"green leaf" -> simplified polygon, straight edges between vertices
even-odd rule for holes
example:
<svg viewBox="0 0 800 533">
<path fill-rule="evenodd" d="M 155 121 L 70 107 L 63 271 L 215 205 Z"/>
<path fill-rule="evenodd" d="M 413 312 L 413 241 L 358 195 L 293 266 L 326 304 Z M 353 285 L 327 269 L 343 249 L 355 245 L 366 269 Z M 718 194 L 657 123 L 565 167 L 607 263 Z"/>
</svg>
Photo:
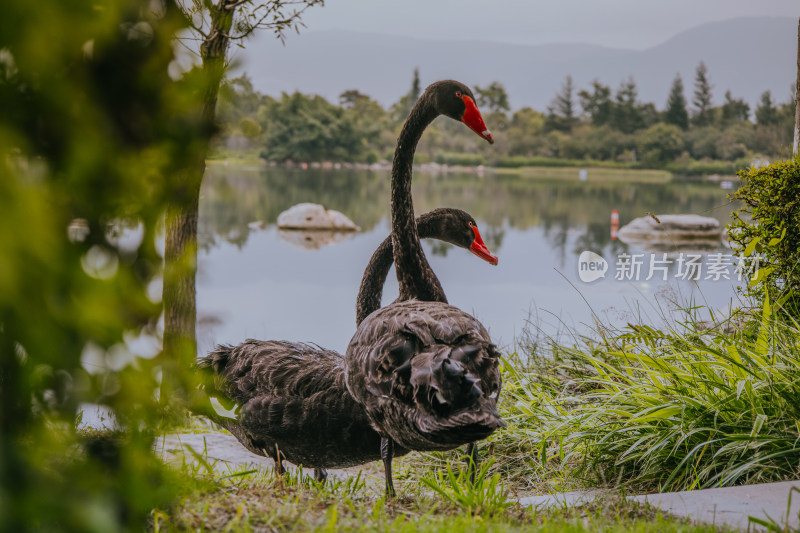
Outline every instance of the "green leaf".
<svg viewBox="0 0 800 533">
<path fill-rule="evenodd" d="M 758 435 L 767 419 L 767 415 L 762 414 L 757 415 L 752 428 L 750 435 L 752 438 Z"/>
<path fill-rule="evenodd" d="M 748 244 L 743 253 L 744 256 L 748 256 L 752 255 L 752 254 L 755 249 L 761 238 L 760 236 L 757 236 Z"/>
</svg>

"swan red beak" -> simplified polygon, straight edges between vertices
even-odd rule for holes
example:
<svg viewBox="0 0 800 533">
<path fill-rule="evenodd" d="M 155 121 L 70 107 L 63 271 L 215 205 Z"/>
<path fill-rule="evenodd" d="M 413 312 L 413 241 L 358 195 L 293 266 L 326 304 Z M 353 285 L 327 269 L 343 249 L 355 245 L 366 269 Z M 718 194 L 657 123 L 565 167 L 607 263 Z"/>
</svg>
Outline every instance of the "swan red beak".
<svg viewBox="0 0 800 533">
<path fill-rule="evenodd" d="M 473 231 L 475 236 L 473 243 L 470 246 L 470 251 L 482 259 L 496 266 L 498 263 L 498 258 L 491 253 L 482 239 L 477 226 L 471 225 Z"/>
<path fill-rule="evenodd" d="M 481 114 L 478 109 L 474 101 L 468 95 L 463 95 L 462 99 L 465 105 L 465 110 L 460 120 L 467 125 L 471 129 L 480 136 L 485 139 L 491 144 L 494 142 L 492 133 L 488 129 L 485 124 Z"/>
</svg>

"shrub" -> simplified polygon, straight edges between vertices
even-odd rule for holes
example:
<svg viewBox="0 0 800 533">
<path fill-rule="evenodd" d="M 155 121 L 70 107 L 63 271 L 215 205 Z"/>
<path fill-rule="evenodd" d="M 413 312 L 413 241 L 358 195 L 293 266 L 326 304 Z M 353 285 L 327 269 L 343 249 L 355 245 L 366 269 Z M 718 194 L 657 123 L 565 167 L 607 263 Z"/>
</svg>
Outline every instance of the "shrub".
<svg viewBox="0 0 800 533">
<path fill-rule="evenodd" d="M 437 152 L 435 156 L 435 162 L 441 164 L 464 166 L 475 166 L 484 164 L 484 157 L 480 154 L 446 152 Z"/>
<path fill-rule="evenodd" d="M 800 157 L 762 167 L 739 172 L 743 185 L 730 197 L 744 202 L 744 207 L 733 213 L 733 220 L 728 227 L 728 232 L 733 248 L 744 256 L 748 266 L 750 283 L 745 292 L 760 299 L 766 295 L 795 314 L 800 307 L 800 269 L 797 265 L 800 261 Z"/>
<path fill-rule="evenodd" d="M 667 161 L 674 159 L 681 154 L 684 146 L 680 128 L 671 124 L 657 123 L 639 134 L 638 147 L 644 161 L 649 165 L 660 165 Z"/>
<path fill-rule="evenodd" d="M 700 176 L 713 174 L 732 175 L 744 168 L 749 164 L 749 160 L 745 159 L 740 159 L 732 162 L 728 161 L 710 160 L 699 160 L 679 158 L 679 159 L 666 165 L 665 168 L 674 174 L 686 176 Z"/>
</svg>

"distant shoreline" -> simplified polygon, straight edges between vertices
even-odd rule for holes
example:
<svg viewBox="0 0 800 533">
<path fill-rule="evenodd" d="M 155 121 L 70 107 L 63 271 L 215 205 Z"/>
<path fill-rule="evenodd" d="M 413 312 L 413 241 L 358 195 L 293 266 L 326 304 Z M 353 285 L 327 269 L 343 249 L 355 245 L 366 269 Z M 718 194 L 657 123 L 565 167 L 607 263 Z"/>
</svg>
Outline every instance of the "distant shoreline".
<svg viewBox="0 0 800 533">
<path fill-rule="evenodd" d="M 474 174 L 480 178 L 487 175 L 514 176 L 529 179 L 541 180 L 581 182 L 581 171 L 585 171 L 585 182 L 665 183 L 678 179 L 688 179 L 692 181 L 727 182 L 739 182 L 738 176 L 725 174 L 683 175 L 660 169 L 619 168 L 610 166 L 594 166 L 590 163 L 585 166 L 560 165 L 550 166 L 541 165 L 531 166 L 505 167 L 450 165 L 434 163 L 421 163 L 414 166 L 415 171 L 432 174 L 446 174 L 451 173 Z M 234 158 L 208 159 L 206 163 L 208 167 L 232 167 L 241 170 L 255 171 L 270 167 L 277 167 L 301 169 L 343 170 L 363 170 L 379 172 L 390 172 L 391 166 L 387 161 L 372 164 L 341 162 L 282 163 L 268 162 L 259 158 Z"/>
</svg>

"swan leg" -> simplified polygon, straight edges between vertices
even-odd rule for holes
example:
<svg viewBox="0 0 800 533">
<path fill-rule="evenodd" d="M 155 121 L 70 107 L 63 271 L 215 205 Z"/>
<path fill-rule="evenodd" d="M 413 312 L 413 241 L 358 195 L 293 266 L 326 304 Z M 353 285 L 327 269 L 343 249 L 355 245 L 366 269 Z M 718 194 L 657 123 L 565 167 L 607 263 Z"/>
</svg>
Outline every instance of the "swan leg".
<svg viewBox="0 0 800 533">
<path fill-rule="evenodd" d="M 277 444 L 275 444 L 275 468 L 276 476 L 281 477 L 286 471 L 283 465 L 283 456 L 279 449 Z"/>
<path fill-rule="evenodd" d="M 471 484 L 475 484 L 475 478 L 477 466 L 478 458 L 478 447 L 476 442 L 472 442 L 467 445 L 466 451 L 466 455 L 469 463 L 469 479 Z"/>
<path fill-rule="evenodd" d="M 319 482 L 325 482 L 327 478 L 328 474 L 327 472 L 328 471 L 323 468 L 315 468 L 314 471 L 314 479 Z"/>
<path fill-rule="evenodd" d="M 393 456 L 393 441 L 389 438 L 381 438 L 381 458 L 384 464 L 386 485 L 386 494 L 387 498 L 395 498 L 395 490 L 393 484 L 391 468 L 391 464 Z"/>
</svg>

